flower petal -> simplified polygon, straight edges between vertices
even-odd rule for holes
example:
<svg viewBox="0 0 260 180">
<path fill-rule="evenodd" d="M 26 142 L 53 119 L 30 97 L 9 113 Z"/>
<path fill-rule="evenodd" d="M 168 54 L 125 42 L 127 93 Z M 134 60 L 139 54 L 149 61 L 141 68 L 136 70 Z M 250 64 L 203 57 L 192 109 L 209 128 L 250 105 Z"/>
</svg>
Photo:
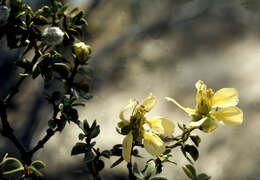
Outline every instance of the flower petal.
<svg viewBox="0 0 260 180">
<path fill-rule="evenodd" d="M 148 153 L 149 153 L 154 156 L 158 156 L 162 154 L 165 150 L 165 144 L 158 136 L 153 133 L 148 132 L 144 132 L 143 137 L 144 135 L 144 147 Z"/>
<path fill-rule="evenodd" d="M 146 112 L 148 112 L 153 108 L 157 101 L 155 95 L 154 97 L 152 93 L 149 94 L 149 95 L 142 104 L 141 106 L 143 106 Z"/>
<path fill-rule="evenodd" d="M 229 107 L 221 109 L 210 114 L 218 120 L 222 122 L 223 124 L 228 125 L 240 125 L 243 121 L 243 112 L 238 107 L 232 106 L 233 107 Z"/>
<path fill-rule="evenodd" d="M 138 103 L 137 100 L 133 99 L 130 99 L 128 104 L 122 109 L 119 116 L 122 121 L 129 121 L 125 119 L 124 116 L 124 112 L 129 109 L 136 105 Z"/>
<path fill-rule="evenodd" d="M 150 127 L 151 129 L 155 130 L 158 134 L 166 136 L 171 136 L 174 131 L 175 126 L 173 122 L 162 117 L 157 116 L 159 117 L 154 117 L 146 120 L 146 122 Z"/>
<path fill-rule="evenodd" d="M 131 131 L 124 139 L 122 145 L 122 155 L 124 160 L 128 162 L 130 162 L 131 156 L 132 145 L 133 141 L 133 136 Z"/>
<path fill-rule="evenodd" d="M 226 107 L 233 106 L 237 105 L 239 101 L 238 97 L 238 93 L 236 89 L 232 88 L 223 88 L 219 90 L 214 94 L 213 99 L 212 106 L 215 107 Z"/>
<path fill-rule="evenodd" d="M 203 118 L 198 121 L 193 121 L 189 123 L 189 126 L 192 127 L 200 127 L 204 122 L 207 118 L 206 116 L 205 118 Z"/>
<path fill-rule="evenodd" d="M 195 109 L 187 108 L 186 108 L 181 105 L 176 101 L 173 99 L 169 97 L 165 97 L 166 100 L 172 102 L 178 106 L 180 108 L 189 114 L 189 115 L 196 114 L 196 110 Z"/>
</svg>

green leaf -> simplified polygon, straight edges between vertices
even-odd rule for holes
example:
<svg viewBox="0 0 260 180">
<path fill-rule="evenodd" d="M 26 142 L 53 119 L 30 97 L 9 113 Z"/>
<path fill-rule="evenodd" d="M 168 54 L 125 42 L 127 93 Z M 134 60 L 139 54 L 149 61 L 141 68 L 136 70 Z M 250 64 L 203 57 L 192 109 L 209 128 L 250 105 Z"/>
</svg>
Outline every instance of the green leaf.
<svg viewBox="0 0 260 180">
<path fill-rule="evenodd" d="M 184 134 L 183 139 L 182 137 L 183 142 L 186 142 L 190 136 L 190 132 L 188 132 Z"/>
<path fill-rule="evenodd" d="M 57 73 L 63 78 L 64 78 L 68 77 L 70 69 L 70 68 L 67 64 L 63 63 L 54 63 L 52 67 L 53 70 Z"/>
<path fill-rule="evenodd" d="M 80 65 L 79 70 L 79 74 L 80 72 L 83 76 L 84 75 L 89 78 L 92 78 L 94 73 L 93 68 L 89 65 Z"/>
<path fill-rule="evenodd" d="M 83 122 L 83 130 L 87 131 L 85 132 L 89 131 L 90 127 L 88 122 L 89 121 L 85 120 Z"/>
<path fill-rule="evenodd" d="M 94 160 L 95 158 L 95 156 L 91 150 L 90 150 L 86 152 L 85 153 L 84 161 L 87 163 L 88 163 Z"/>
<path fill-rule="evenodd" d="M 41 176 L 42 178 L 43 174 L 42 173 L 32 166 L 29 166 L 28 169 L 38 176 Z"/>
<path fill-rule="evenodd" d="M 153 177 L 148 180 L 167 180 L 167 178 L 165 177 Z"/>
<path fill-rule="evenodd" d="M 34 79 L 38 77 L 41 72 L 39 67 L 37 63 L 33 66 L 32 71 L 32 78 Z"/>
<path fill-rule="evenodd" d="M 189 158 L 184 148 L 186 146 L 182 146 L 181 149 L 182 152 L 186 159 L 192 164 L 193 164 L 192 160 Z"/>
<path fill-rule="evenodd" d="M 196 177 L 196 172 L 195 168 L 191 165 L 185 165 L 186 168 L 191 172 L 194 177 Z"/>
<path fill-rule="evenodd" d="M 57 127 L 58 125 L 57 130 L 61 132 L 65 127 L 66 125 L 67 120 L 66 115 L 67 114 L 62 113 L 61 117 L 59 121 L 57 121 Z"/>
<path fill-rule="evenodd" d="M 94 138 L 98 136 L 100 132 L 100 126 L 98 125 L 91 131 L 90 136 L 90 138 Z"/>
<path fill-rule="evenodd" d="M 156 165 L 154 161 L 152 160 L 153 161 L 149 161 L 146 165 L 145 172 L 144 173 L 144 177 L 145 179 L 149 179 L 154 171 L 156 170 Z"/>
<path fill-rule="evenodd" d="M 83 99 L 89 100 L 93 98 L 93 96 L 89 93 L 87 93 L 79 92 L 80 97 L 85 98 Z"/>
<path fill-rule="evenodd" d="M 191 165 L 187 165 L 185 166 L 182 167 L 182 168 L 187 176 L 191 179 L 194 180 L 196 180 L 196 173 L 194 176 L 193 172 L 194 173 L 192 169 L 193 168 L 188 167 L 186 167 Z"/>
<path fill-rule="evenodd" d="M 135 176 L 136 177 L 139 179 L 143 179 L 144 177 L 144 176 L 141 171 L 140 168 L 139 168 L 137 163 L 134 163 L 133 169 L 133 173 Z"/>
<path fill-rule="evenodd" d="M 85 138 L 85 134 L 81 133 L 78 135 L 79 140 L 83 140 Z"/>
<path fill-rule="evenodd" d="M 34 24 L 37 25 L 44 25 L 48 24 L 48 22 L 47 18 L 46 18 L 43 16 L 38 16 L 33 19 L 34 20 Z"/>
<path fill-rule="evenodd" d="M 64 106 L 68 106 L 66 107 L 71 106 L 70 95 L 65 95 L 64 97 L 63 95 L 62 102 L 64 105 Z"/>
<path fill-rule="evenodd" d="M 84 15 L 83 11 L 80 11 L 79 13 L 72 18 L 72 23 L 78 25 L 78 22 L 82 19 Z"/>
<path fill-rule="evenodd" d="M 191 139 L 197 147 L 198 147 L 201 141 L 201 138 L 197 135 L 194 135 L 190 136 Z"/>
<path fill-rule="evenodd" d="M 111 165 L 111 169 L 112 168 L 118 165 L 125 160 L 121 157 Z"/>
<path fill-rule="evenodd" d="M 54 120 L 52 119 L 48 121 L 48 126 L 53 129 L 56 128 L 57 124 L 57 120 Z"/>
<path fill-rule="evenodd" d="M 191 145 L 188 145 L 188 144 L 184 146 L 184 150 L 189 153 L 193 160 L 196 161 L 199 157 L 199 152 L 195 146 Z"/>
<path fill-rule="evenodd" d="M 209 180 L 211 177 L 204 173 L 202 173 L 198 175 L 196 179 L 197 180 Z"/>
<path fill-rule="evenodd" d="M 96 167 L 97 171 L 101 171 L 105 166 L 104 161 L 100 160 L 96 161 Z"/>
<path fill-rule="evenodd" d="M 69 113 L 71 118 L 71 122 L 72 121 L 76 123 L 78 120 L 79 114 L 78 116 L 78 111 L 77 110 L 72 108 Z"/>
<path fill-rule="evenodd" d="M 71 155 L 75 155 L 83 153 L 87 152 L 86 151 L 88 146 L 86 145 L 88 144 L 82 143 L 78 143 L 72 148 Z"/>
<path fill-rule="evenodd" d="M 36 169 L 38 170 L 41 169 L 45 168 L 46 165 L 41 161 L 39 160 L 35 160 L 37 161 L 33 161 L 30 166 L 32 166 Z"/>
<path fill-rule="evenodd" d="M 126 135 L 129 134 L 130 130 L 131 130 L 130 125 L 127 125 L 121 128 L 121 133 L 122 135 Z"/>
<path fill-rule="evenodd" d="M 105 150 L 101 153 L 102 157 L 103 155 L 104 157 L 109 159 L 111 155 L 111 151 L 107 150 Z"/>
<path fill-rule="evenodd" d="M 24 169 L 23 165 L 22 164 L 19 160 L 15 158 L 10 158 L 11 157 L 7 158 L 3 158 L 5 159 L 0 163 L 1 172 L 2 170 L 3 174 L 11 174 L 19 171 L 23 171 Z"/>
</svg>

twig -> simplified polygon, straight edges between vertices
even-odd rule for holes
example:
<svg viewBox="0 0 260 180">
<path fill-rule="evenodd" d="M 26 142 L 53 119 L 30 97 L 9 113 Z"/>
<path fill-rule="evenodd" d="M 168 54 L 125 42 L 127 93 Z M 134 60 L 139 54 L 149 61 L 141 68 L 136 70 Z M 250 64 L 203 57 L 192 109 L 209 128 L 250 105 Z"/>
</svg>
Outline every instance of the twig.
<svg viewBox="0 0 260 180">
<path fill-rule="evenodd" d="M 21 156 L 26 153 L 26 151 L 22 144 L 20 142 L 15 135 L 14 136 L 13 130 L 10 125 L 7 118 L 6 104 L 2 101 L 0 101 L 0 114 L 2 122 L 3 130 L 1 132 L 2 136 L 7 137 L 16 147 L 21 155 Z"/>
</svg>

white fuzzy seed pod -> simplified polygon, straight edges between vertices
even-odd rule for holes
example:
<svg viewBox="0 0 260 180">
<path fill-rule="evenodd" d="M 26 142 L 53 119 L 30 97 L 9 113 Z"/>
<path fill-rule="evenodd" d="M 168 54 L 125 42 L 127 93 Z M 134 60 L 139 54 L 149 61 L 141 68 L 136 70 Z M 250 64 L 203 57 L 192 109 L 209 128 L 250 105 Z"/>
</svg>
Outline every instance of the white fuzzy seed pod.
<svg viewBox="0 0 260 180">
<path fill-rule="evenodd" d="M 58 27 L 47 27 L 43 30 L 42 34 L 43 40 L 46 44 L 51 45 L 57 45 L 61 43 L 62 43 L 64 36 L 64 32 Z"/>
<path fill-rule="evenodd" d="M 6 24 L 10 14 L 10 10 L 7 6 L 1 5 L 0 8 L 0 27 L 5 25 Z"/>
</svg>

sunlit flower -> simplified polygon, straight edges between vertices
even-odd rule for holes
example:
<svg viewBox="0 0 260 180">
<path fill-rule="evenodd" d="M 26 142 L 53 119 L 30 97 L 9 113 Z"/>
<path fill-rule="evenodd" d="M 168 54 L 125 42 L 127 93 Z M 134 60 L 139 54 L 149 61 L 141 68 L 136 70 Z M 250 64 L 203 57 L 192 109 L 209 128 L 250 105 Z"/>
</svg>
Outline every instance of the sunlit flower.
<svg viewBox="0 0 260 180">
<path fill-rule="evenodd" d="M 90 57 L 91 51 L 92 53 L 91 47 L 83 42 L 77 42 L 79 43 L 74 43 L 73 47 L 73 51 L 77 58 L 80 63 L 84 64 Z"/>
<path fill-rule="evenodd" d="M 43 39 L 46 44 L 51 45 L 57 45 L 63 42 L 64 36 L 64 32 L 58 27 L 47 27 L 43 30 L 42 35 Z"/>
<path fill-rule="evenodd" d="M 150 94 L 142 104 L 138 106 L 138 101 L 134 99 L 130 99 L 128 104 L 121 111 L 119 116 L 121 120 L 118 124 L 118 126 L 121 130 L 126 136 L 123 141 L 123 148 L 122 155 L 125 161 L 130 162 L 131 160 L 131 153 L 133 142 L 142 143 L 147 152 L 154 156 L 158 156 L 162 154 L 165 150 L 165 144 L 162 139 L 158 135 L 163 137 L 170 136 L 174 131 L 175 125 L 170 121 L 162 117 L 157 116 L 152 118 L 146 119 L 145 114 L 153 108 L 156 103 L 156 97 Z M 134 107 L 130 120 L 125 119 L 124 112 L 133 107 Z M 146 124 L 150 127 L 151 131 L 146 131 L 144 128 L 144 124 Z"/>
<path fill-rule="evenodd" d="M 191 127 L 200 127 L 201 130 L 205 132 L 211 132 L 217 128 L 217 124 L 216 120 L 225 125 L 240 125 L 243 121 L 243 112 L 236 106 L 238 103 L 238 94 L 235 88 L 223 88 L 214 93 L 212 89 L 207 89 L 207 87 L 203 81 L 199 80 L 195 85 L 197 89 L 196 102 L 196 109 L 186 108 L 182 106 L 172 98 L 166 97 L 166 100 L 170 101 L 176 104 L 180 108 L 186 112 L 193 117 L 193 121 L 190 124 Z"/>
</svg>

